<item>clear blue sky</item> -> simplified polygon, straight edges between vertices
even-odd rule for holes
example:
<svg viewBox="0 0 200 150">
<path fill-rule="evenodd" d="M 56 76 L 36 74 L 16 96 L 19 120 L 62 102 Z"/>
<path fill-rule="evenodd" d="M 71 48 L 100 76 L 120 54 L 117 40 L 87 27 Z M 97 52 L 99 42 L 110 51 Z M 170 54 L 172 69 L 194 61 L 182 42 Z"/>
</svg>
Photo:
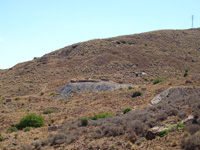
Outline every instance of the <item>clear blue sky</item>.
<svg viewBox="0 0 200 150">
<path fill-rule="evenodd" d="M 165 1 L 159 0 L 80 0 L 5 0 L 0 0 L 0 69 L 10 68 L 18 63 L 31 60 L 35 57 L 40 57 L 45 54 L 63 47 L 76 43 L 93 39 L 104 38 L 150 31 L 164 29 L 186 29 L 191 28 L 191 15 L 195 15 L 194 23 L 194 27 L 200 27 L 200 0 L 167 0 Z"/>
</svg>

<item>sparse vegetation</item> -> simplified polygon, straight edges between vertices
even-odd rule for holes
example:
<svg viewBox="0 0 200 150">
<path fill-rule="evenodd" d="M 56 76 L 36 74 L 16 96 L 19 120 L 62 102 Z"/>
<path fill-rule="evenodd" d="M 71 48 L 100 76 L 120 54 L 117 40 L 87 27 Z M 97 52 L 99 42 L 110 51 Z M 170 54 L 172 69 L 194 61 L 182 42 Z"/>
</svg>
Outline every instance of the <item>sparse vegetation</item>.
<svg viewBox="0 0 200 150">
<path fill-rule="evenodd" d="M 27 132 L 31 130 L 31 128 L 29 127 L 25 127 L 24 130 L 24 132 Z"/>
<path fill-rule="evenodd" d="M 154 85 L 159 83 L 165 81 L 165 79 L 160 79 L 158 78 L 154 80 L 153 83 Z"/>
<path fill-rule="evenodd" d="M 184 125 L 185 127 L 184 123 L 182 123 L 178 122 L 177 124 L 177 128 L 180 129 L 184 129 Z"/>
<path fill-rule="evenodd" d="M 19 130 L 15 127 L 9 127 L 6 132 L 6 133 L 10 133 L 17 132 Z"/>
<path fill-rule="evenodd" d="M 54 123 L 55 121 L 55 119 L 51 119 L 51 123 Z"/>
<path fill-rule="evenodd" d="M 122 112 L 125 114 L 133 109 L 130 108 L 127 108 Z"/>
<path fill-rule="evenodd" d="M 53 93 L 53 92 L 48 95 L 52 96 L 61 95 L 61 93 Z"/>
<path fill-rule="evenodd" d="M 19 64 L 12 68 L 5 70 L 0 70 L 1 81 L 0 82 L 0 97 L 6 97 L 5 101 L 1 101 L 1 128 L 2 132 L 6 132 L 11 123 L 18 123 L 12 126 L 24 130 L 9 134 L 1 133 L 5 140 L 0 145 L 0 149 L 23 149 L 23 145 L 32 140 L 34 141 L 25 149 L 121 149 L 180 149 L 180 139 L 184 138 L 183 148 L 187 149 L 195 149 L 194 137 L 200 130 L 200 108 L 199 95 L 200 91 L 199 87 L 198 60 L 199 55 L 198 44 L 194 44 L 193 37 L 196 43 L 200 43 L 198 32 L 194 30 L 174 31 L 159 31 L 152 33 L 144 33 L 141 37 L 139 34 L 108 39 L 94 40 L 77 44 L 79 46 L 73 49 L 73 45 L 45 55 L 36 60 Z M 121 84 L 135 85 L 138 88 L 126 87 L 121 90 L 108 91 L 104 92 L 86 92 L 74 93 L 69 97 L 65 97 L 64 93 L 61 89 L 62 95 L 55 92 L 63 87 L 65 83 L 91 80 L 94 84 L 102 79 L 102 82 L 115 82 Z M 40 129 L 36 129 L 29 127 L 19 127 L 18 120 L 29 112 L 31 113 L 42 114 L 45 118 L 46 126 Z M 177 86 L 170 88 L 169 93 L 157 104 L 149 105 L 151 99 L 171 86 L 172 84 Z M 167 81 L 153 86 L 153 80 L 157 78 L 165 78 Z M 155 126 L 159 129 L 155 134 L 155 137 L 148 138 L 148 134 L 152 132 Z M 195 116 L 196 117 L 184 123 L 179 123 L 187 118 Z M 111 112 L 117 115 L 103 115 L 102 112 Z M 140 91 L 141 93 L 136 95 L 132 97 L 134 91 Z M 20 97 L 21 101 L 13 101 L 16 97 Z M 184 71 L 187 72 L 187 76 L 183 81 Z M 189 73 L 183 69 L 189 67 Z M 86 119 L 85 124 L 80 120 Z M 53 113 L 47 109 L 54 109 Z M 167 129 L 165 130 L 160 133 L 160 129 Z M 31 132 L 25 133 L 31 128 Z M 45 93 L 50 91 L 56 93 Z M 79 118 L 83 116 L 88 116 L 85 118 Z M 186 90 L 187 86 L 191 87 Z M 27 138 L 28 142 L 24 142 Z"/>
<path fill-rule="evenodd" d="M 54 112 L 54 109 L 46 109 L 48 110 L 44 110 L 43 113 L 44 114 L 50 114 Z"/>
<path fill-rule="evenodd" d="M 162 137 L 169 133 L 171 131 L 168 129 L 166 129 L 160 132 L 160 136 Z"/>
<path fill-rule="evenodd" d="M 4 139 L 2 135 L 0 133 L 0 141 L 1 143 Z"/>
<path fill-rule="evenodd" d="M 108 113 L 102 113 L 100 114 L 96 114 L 93 116 L 88 117 L 88 119 L 96 120 L 108 117 L 108 116 L 112 116 L 114 114 Z"/>
<path fill-rule="evenodd" d="M 1 100 L 6 100 L 6 98 L 4 97 L 0 99 Z"/>
</svg>

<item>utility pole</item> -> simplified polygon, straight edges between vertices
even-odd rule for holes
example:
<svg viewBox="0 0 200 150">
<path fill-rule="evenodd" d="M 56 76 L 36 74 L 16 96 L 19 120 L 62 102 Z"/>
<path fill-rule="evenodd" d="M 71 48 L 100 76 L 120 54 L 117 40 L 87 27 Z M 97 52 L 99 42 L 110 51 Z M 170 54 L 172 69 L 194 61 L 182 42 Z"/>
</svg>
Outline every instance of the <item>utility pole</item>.
<svg viewBox="0 0 200 150">
<path fill-rule="evenodd" d="M 193 27 L 194 15 L 192 15 L 192 29 Z"/>
</svg>

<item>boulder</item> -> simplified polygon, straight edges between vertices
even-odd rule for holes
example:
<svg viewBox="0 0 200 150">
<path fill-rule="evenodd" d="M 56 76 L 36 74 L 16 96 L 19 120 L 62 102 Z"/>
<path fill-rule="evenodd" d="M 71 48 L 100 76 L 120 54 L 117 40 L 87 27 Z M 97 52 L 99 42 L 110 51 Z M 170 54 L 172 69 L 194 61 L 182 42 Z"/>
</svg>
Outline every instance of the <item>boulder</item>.
<svg viewBox="0 0 200 150">
<path fill-rule="evenodd" d="M 10 99 L 6 99 L 6 101 L 7 103 L 13 101 Z"/>
<path fill-rule="evenodd" d="M 147 131 L 147 135 L 146 136 L 147 140 L 151 140 L 155 138 L 156 136 L 160 136 L 161 135 L 160 132 L 164 130 L 169 129 L 163 126 L 156 126 L 152 128 Z"/>
<path fill-rule="evenodd" d="M 56 131 L 58 128 L 58 126 L 50 126 L 49 128 L 48 126 L 48 131 Z"/>
</svg>

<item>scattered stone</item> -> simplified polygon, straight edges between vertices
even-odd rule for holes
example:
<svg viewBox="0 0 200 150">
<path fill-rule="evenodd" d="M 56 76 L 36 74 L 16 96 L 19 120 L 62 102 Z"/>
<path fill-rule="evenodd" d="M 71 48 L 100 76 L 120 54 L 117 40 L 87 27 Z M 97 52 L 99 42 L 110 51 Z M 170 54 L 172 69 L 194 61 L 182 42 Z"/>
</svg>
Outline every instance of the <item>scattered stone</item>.
<svg viewBox="0 0 200 150">
<path fill-rule="evenodd" d="M 187 81 L 186 79 L 185 84 L 192 84 L 192 82 L 188 80 Z"/>
<path fill-rule="evenodd" d="M 162 99 L 168 95 L 170 90 L 172 87 L 169 88 L 163 92 L 154 97 L 151 101 L 152 104 L 156 104 L 160 102 Z"/>
<path fill-rule="evenodd" d="M 146 135 L 147 140 L 151 140 L 155 138 L 156 136 L 160 136 L 160 132 L 164 130 L 169 129 L 163 126 L 156 126 L 152 128 L 147 131 L 147 137 Z"/>
<path fill-rule="evenodd" d="M 141 88 L 141 91 L 146 91 L 146 88 Z"/>
<path fill-rule="evenodd" d="M 193 115 L 189 115 L 186 119 L 182 120 L 181 123 L 187 123 L 185 122 L 191 121 L 195 118 L 194 117 Z"/>
<path fill-rule="evenodd" d="M 7 103 L 13 101 L 10 99 L 6 99 L 6 101 Z"/>
<path fill-rule="evenodd" d="M 48 131 L 56 131 L 58 128 L 58 126 L 50 126 L 49 128 L 48 126 Z"/>
</svg>

